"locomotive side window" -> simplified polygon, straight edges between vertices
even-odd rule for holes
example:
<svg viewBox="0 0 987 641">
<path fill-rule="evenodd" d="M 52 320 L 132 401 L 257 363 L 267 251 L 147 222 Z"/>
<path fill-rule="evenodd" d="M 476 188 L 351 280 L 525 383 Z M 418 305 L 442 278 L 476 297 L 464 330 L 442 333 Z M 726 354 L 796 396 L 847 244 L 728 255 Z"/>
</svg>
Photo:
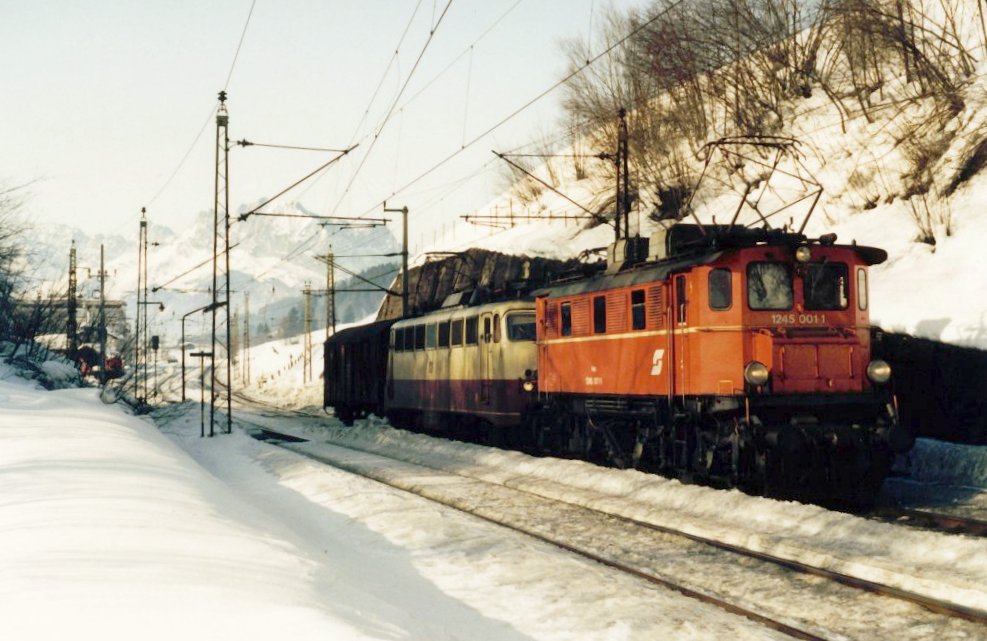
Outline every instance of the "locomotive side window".
<svg viewBox="0 0 987 641">
<path fill-rule="evenodd" d="M 450 325 L 449 321 L 444 321 L 438 324 L 438 347 L 450 347 Z"/>
<path fill-rule="evenodd" d="M 791 308 L 793 303 L 792 277 L 788 265 L 776 262 L 750 262 L 747 267 L 747 274 L 748 304 L 751 310 L 786 310 Z"/>
<path fill-rule="evenodd" d="M 606 311 L 607 309 L 605 296 L 597 296 L 593 298 L 593 317 L 594 333 L 599 334 L 606 333 L 607 325 Z"/>
<path fill-rule="evenodd" d="M 728 310 L 732 305 L 731 273 L 729 269 L 722 268 L 718 268 L 710 271 L 708 278 L 709 305 L 712 310 Z"/>
<path fill-rule="evenodd" d="M 478 317 L 474 316 L 465 319 L 465 344 L 470 345 L 474 345 L 478 343 Z"/>
<path fill-rule="evenodd" d="M 840 310 L 847 308 L 849 295 L 848 269 L 845 263 L 812 263 L 807 266 L 803 281 L 803 291 L 806 310 Z"/>
<path fill-rule="evenodd" d="M 675 281 L 676 289 L 676 319 L 678 324 L 685 324 L 687 321 L 686 314 L 687 310 L 686 287 L 686 277 L 681 275 L 676 277 Z"/>
<path fill-rule="evenodd" d="M 485 343 L 490 343 L 492 338 L 491 333 L 491 320 L 489 316 L 485 316 L 483 319 L 483 323 L 482 340 Z"/>
<path fill-rule="evenodd" d="M 864 268 L 861 267 L 857 269 L 857 298 L 859 310 L 864 311 L 867 309 L 868 300 L 867 279 L 867 274 Z"/>
<path fill-rule="evenodd" d="M 513 313 L 506 316 L 507 332 L 508 341 L 534 341 L 536 337 L 535 315 L 531 313 Z"/>
<path fill-rule="evenodd" d="M 414 349 L 420 350 L 425 348 L 425 325 L 419 324 L 414 327 Z"/>
<path fill-rule="evenodd" d="M 561 336 L 568 336 L 572 335 L 572 308 L 570 302 L 560 304 L 561 332 Z"/>
<path fill-rule="evenodd" d="M 391 341 L 392 350 L 396 352 L 403 351 L 403 329 L 394 329 L 392 333 L 392 343 Z"/>
<path fill-rule="evenodd" d="M 426 324 L 425 346 L 428 350 L 436 347 L 437 339 L 437 327 L 435 323 Z"/>
<path fill-rule="evenodd" d="M 500 315 L 496 313 L 493 318 L 493 340 L 495 343 L 499 343 L 501 339 L 501 330 Z"/>
<path fill-rule="evenodd" d="M 463 344 L 464 332 L 464 323 L 463 319 L 456 319 L 451 321 L 451 346 L 459 346 Z"/>
<path fill-rule="evenodd" d="M 646 325 L 645 300 L 645 291 L 643 290 L 632 290 L 631 295 L 632 321 L 632 329 L 637 330 L 644 329 Z"/>
</svg>

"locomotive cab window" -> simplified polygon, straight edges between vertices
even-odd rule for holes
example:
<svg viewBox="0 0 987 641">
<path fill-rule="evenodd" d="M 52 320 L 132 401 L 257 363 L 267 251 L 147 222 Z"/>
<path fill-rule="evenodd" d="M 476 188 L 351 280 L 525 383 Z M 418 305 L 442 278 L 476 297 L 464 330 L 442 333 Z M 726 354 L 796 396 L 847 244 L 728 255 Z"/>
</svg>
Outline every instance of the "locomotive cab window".
<svg viewBox="0 0 987 641">
<path fill-rule="evenodd" d="M 459 346 L 463 344 L 464 332 L 464 323 L 463 319 L 456 319 L 451 321 L 451 346 Z"/>
<path fill-rule="evenodd" d="M 720 311 L 729 309 L 732 305 L 731 273 L 729 269 L 721 268 L 710 270 L 708 278 L 708 283 L 709 305 L 712 310 Z"/>
<path fill-rule="evenodd" d="M 632 329 L 637 330 L 645 329 L 646 323 L 645 290 L 632 290 L 631 295 L 632 325 Z"/>
<path fill-rule="evenodd" d="M 425 347 L 428 349 L 436 348 L 437 338 L 437 325 L 433 323 L 426 325 Z"/>
<path fill-rule="evenodd" d="M 414 350 L 420 350 L 425 348 L 425 325 L 419 324 L 414 327 Z"/>
<path fill-rule="evenodd" d="M 511 313 L 506 316 L 506 321 L 507 337 L 509 341 L 534 341 L 536 338 L 535 314 L 531 313 Z"/>
<path fill-rule="evenodd" d="M 444 321 L 438 324 L 438 347 L 450 347 L 450 325 L 449 321 Z"/>
<path fill-rule="evenodd" d="M 687 321 L 687 308 L 686 285 L 686 280 L 685 276 L 681 275 L 675 278 L 676 297 L 676 320 L 678 324 L 685 324 Z"/>
<path fill-rule="evenodd" d="M 465 345 L 476 345 L 478 342 L 478 317 L 474 316 L 465 319 Z"/>
<path fill-rule="evenodd" d="M 563 336 L 572 336 L 572 308 L 571 303 L 562 303 L 560 306 L 561 334 Z"/>
<path fill-rule="evenodd" d="M 599 334 L 606 333 L 607 324 L 606 321 L 606 296 L 596 296 L 593 300 L 593 313 L 594 333 Z"/>
<path fill-rule="evenodd" d="M 485 343 L 490 343 L 492 338 L 491 325 L 491 320 L 489 316 L 485 316 L 483 319 L 483 323 L 482 340 Z"/>
<path fill-rule="evenodd" d="M 748 304 L 751 310 L 786 310 L 791 308 L 793 304 L 792 276 L 789 266 L 783 263 L 775 262 L 750 262 L 747 267 L 747 290 Z"/>
<path fill-rule="evenodd" d="M 868 303 L 867 274 L 866 269 L 860 266 L 857 270 L 857 293 L 856 291 L 858 305 L 858 309 L 862 311 L 866 311 Z"/>
<path fill-rule="evenodd" d="M 403 351 L 403 329 L 394 329 L 392 333 L 392 347 L 393 351 L 398 352 Z"/>
<path fill-rule="evenodd" d="M 493 340 L 495 343 L 499 343 L 501 339 L 501 328 L 500 315 L 496 313 L 493 318 Z"/>
<path fill-rule="evenodd" d="M 812 263 L 807 265 L 803 281 L 803 292 L 806 310 L 841 310 L 847 308 L 849 295 L 848 272 L 847 265 L 842 263 Z"/>
</svg>

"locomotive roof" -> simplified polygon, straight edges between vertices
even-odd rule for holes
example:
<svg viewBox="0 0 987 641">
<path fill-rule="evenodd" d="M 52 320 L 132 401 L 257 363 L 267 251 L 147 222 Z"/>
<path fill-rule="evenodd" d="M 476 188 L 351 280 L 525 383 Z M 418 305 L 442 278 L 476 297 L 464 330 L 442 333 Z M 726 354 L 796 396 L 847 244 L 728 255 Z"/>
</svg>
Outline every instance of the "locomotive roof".
<svg viewBox="0 0 987 641">
<path fill-rule="evenodd" d="M 559 297 L 630 286 L 663 280 L 671 273 L 699 265 L 711 263 L 723 255 L 722 250 L 701 255 L 677 258 L 655 263 L 647 264 L 610 275 L 600 273 L 589 278 L 542 288 L 534 292 L 535 297 L 550 296 Z"/>
<path fill-rule="evenodd" d="M 533 292 L 534 297 L 562 297 L 631 286 L 665 280 L 671 273 L 683 271 L 695 266 L 710 264 L 718 259 L 729 250 L 725 249 L 676 257 L 652 263 L 647 263 L 613 274 L 600 273 L 587 278 L 547 286 Z M 873 247 L 858 245 L 827 245 L 831 247 L 850 250 L 857 254 L 867 265 L 879 264 L 886 260 L 888 254 L 885 250 Z M 739 244 L 729 249 L 738 249 L 757 246 L 762 247 L 767 246 L 762 244 Z M 794 243 L 780 242 L 775 244 L 794 245 Z"/>
<path fill-rule="evenodd" d="M 412 324 L 416 322 L 422 322 L 442 320 L 456 316 L 473 315 L 485 312 L 503 312 L 515 310 L 533 310 L 534 306 L 533 299 L 527 297 L 523 298 L 514 298 L 484 303 L 480 305 L 450 307 L 432 311 L 420 316 L 404 318 L 399 321 L 404 324 Z"/>
<path fill-rule="evenodd" d="M 339 331 L 330 336 L 325 342 L 327 344 L 359 342 L 360 341 L 387 331 L 398 319 L 389 319 L 391 320 L 380 321 L 348 328 Z"/>
</svg>

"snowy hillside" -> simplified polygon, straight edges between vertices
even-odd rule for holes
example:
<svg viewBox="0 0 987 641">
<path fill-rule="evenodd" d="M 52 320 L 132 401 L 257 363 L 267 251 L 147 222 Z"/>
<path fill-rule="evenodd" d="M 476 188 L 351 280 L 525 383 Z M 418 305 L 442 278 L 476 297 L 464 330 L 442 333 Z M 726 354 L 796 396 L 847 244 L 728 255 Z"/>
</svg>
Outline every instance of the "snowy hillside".
<svg viewBox="0 0 987 641">
<path fill-rule="evenodd" d="M 863 91 L 843 79 L 825 91 L 816 85 L 804 95 L 780 102 L 774 135 L 795 139 L 801 168 L 788 159 L 779 164 L 779 169 L 804 174 L 818 182 L 823 191 L 806 230 L 811 237 L 835 231 L 840 242 L 878 246 L 888 251 L 889 261 L 873 268 L 871 314 L 874 325 L 931 339 L 987 349 L 987 301 L 974 293 L 987 290 L 987 273 L 979 268 L 980 240 L 987 231 L 987 173 L 982 170 L 987 156 L 987 58 L 978 5 L 970 2 L 925 2 L 912 19 L 922 25 L 922 46 L 949 49 L 953 54 L 938 53 L 957 67 L 947 98 L 913 78 L 894 55 L 879 68 L 885 75 Z M 455 250 L 471 245 L 504 252 L 570 258 L 587 249 L 604 247 L 613 240 L 613 228 L 603 225 L 590 228 L 583 211 L 570 200 L 612 217 L 615 187 L 605 164 L 588 159 L 578 172 L 570 154 L 613 153 L 616 142 L 609 134 L 613 121 L 565 146 L 546 150 L 562 157 L 531 161 L 534 174 L 561 194 L 527 179 L 480 211 L 498 213 L 506 226 L 506 213 L 583 216 L 583 221 L 521 223 L 501 231 L 480 225 L 459 234 L 456 243 L 437 243 L 431 250 Z M 746 187 L 754 186 L 741 213 L 741 222 L 758 221 L 749 203 L 756 201 L 762 212 L 795 201 L 799 195 L 793 181 L 764 183 L 769 172 L 751 163 L 725 163 L 714 159 L 687 215 L 708 223 L 729 221 L 740 204 Z M 663 181 L 643 159 L 630 156 L 631 182 L 641 187 L 631 215 L 631 229 L 647 236 L 657 225 L 648 217 L 663 205 L 652 189 Z M 691 178 L 684 187 L 693 189 L 709 150 L 700 146 L 720 136 L 712 134 L 704 140 L 674 140 L 666 145 L 682 155 L 678 168 Z M 772 226 L 801 225 L 810 199 L 770 220 Z M 645 121 L 661 110 L 667 97 L 661 96 L 628 117 Z M 840 54 L 826 39 L 824 35 L 817 59 L 833 62 Z M 771 153 L 754 151 L 754 158 L 771 165 Z M 707 105 L 713 118 L 727 119 Z M 797 36 L 799 43 L 809 37 L 808 31 Z M 844 93 L 831 96 L 833 86 Z"/>
</svg>

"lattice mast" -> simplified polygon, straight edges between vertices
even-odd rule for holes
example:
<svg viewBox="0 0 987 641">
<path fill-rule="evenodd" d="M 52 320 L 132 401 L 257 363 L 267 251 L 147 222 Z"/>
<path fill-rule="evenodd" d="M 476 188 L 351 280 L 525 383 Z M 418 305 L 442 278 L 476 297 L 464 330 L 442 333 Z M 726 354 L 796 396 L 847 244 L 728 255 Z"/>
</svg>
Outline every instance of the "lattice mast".
<svg viewBox="0 0 987 641">
<path fill-rule="evenodd" d="M 75 242 L 72 240 L 69 255 L 68 289 L 67 296 L 67 311 L 66 334 L 68 357 L 74 361 L 78 350 L 78 338 L 77 309 L 78 305 L 77 296 L 77 262 Z"/>
<path fill-rule="evenodd" d="M 214 189 L 215 196 L 214 205 L 213 266 L 211 317 L 211 339 L 212 343 L 210 377 L 210 437 L 215 434 L 215 415 L 217 400 L 217 357 L 221 343 L 218 332 L 225 326 L 225 342 L 222 346 L 225 353 L 226 421 L 226 433 L 230 433 L 232 428 L 232 397 L 231 328 L 229 308 L 230 299 L 229 232 L 230 227 L 229 212 L 229 143 L 228 128 L 229 118 L 226 106 L 227 93 L 222 90 L 219 94 L 219 104 L 216 120 L 216 145 Z"/>
</svg>

